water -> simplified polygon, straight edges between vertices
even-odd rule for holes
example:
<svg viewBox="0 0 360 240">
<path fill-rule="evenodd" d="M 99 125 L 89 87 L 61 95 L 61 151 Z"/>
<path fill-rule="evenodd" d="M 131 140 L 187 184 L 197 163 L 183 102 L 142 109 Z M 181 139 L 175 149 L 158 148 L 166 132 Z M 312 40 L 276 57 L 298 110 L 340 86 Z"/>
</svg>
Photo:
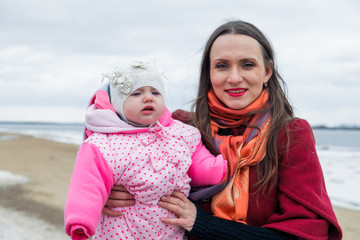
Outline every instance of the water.
<svg viewBox="0 0 360 240">
<path fill-rule="evenodd" d="M 60 142 L 69 143 L 80 145 L 83 139 L 83 135 L 84 125 L 83 123 L 37 123 L 39 122 L 31 123 L 24 123 L 4 122 L 0 122 L 0 132 L 14 133 L 18 133 L 33 136 L 38 138 L 42 138 Z M 0 140 L 6 140 L 2 138 L 7 138 L 12 136 L 4 136 L 1 138 L 0 136 Z"/>
<path fill-rule="evenodd" d="M 317 146 L 323 149 L 325 148 L 329 148 L 333 147 L 342 148 L 342 147 L 348 150 L 354 148 L 354 150 L 360 150 L 360 130 L 342 130 L 338 129 L 334 130 L 326 129 L 314 129 L 314 133 L 316 141 Z"/>
</svg>

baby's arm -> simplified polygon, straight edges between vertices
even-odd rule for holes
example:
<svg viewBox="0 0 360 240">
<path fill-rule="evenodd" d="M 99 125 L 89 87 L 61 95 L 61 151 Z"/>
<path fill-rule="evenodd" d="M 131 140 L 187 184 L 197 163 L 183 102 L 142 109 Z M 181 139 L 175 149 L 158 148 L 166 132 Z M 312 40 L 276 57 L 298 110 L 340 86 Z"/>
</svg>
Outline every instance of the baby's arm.
<svg viewBox="0 0 360 240">
<path fill-rule="evenodd" d="M 213 185 L 219 183 L 225 176 L 227 169 L 227 162 L 221 154 L 214 156 L 201 142 L 197 148 L 192 157 L 192 164 L 189 169 L 188 174 L 192 180 L 190 184 L 194 187 L 203 186 Z"/>
<path fill-rule="evenodd" d="M 77 240 L 87 239 L 95 233 L 97 224 L 101 215 L 101 211 L 105 204 L 109 195 L 111 189 L 114 183 L 112 171 L 101 153 L 94 144 L 83 143 L 79 150 L 73 172 L 73 174 L 69 188 L 67 200 L 65 207 L 65 230 L 68 235 Z"/>
</svg>

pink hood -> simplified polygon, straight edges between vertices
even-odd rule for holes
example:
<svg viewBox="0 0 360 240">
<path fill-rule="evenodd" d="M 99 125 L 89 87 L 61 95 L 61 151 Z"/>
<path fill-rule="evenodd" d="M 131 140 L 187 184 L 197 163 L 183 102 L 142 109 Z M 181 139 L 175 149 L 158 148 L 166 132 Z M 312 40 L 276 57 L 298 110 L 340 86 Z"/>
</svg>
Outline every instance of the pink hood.
<svg viewBox="0 0 360 240">
<path fill-rule="evenodd" d="M 152 128 L 150 127 L 145 127 L 145 128 L 133 126 L 123 121 L 116 113 L 112 105 L 111 105 L 109 96 L 107 90 L 98 90 L 91 99 L 88 109 L 85 115 L 85 138 L 89 137 L 93 132 L 104 133 L 134 133 L 145 132 Z M 172 125 L 175 121 L 171 118 L 171 114 L 167 108 L 165 108 L 165 113 L 158 122 L 162 127 L 168 127 Z"/>
</svg>

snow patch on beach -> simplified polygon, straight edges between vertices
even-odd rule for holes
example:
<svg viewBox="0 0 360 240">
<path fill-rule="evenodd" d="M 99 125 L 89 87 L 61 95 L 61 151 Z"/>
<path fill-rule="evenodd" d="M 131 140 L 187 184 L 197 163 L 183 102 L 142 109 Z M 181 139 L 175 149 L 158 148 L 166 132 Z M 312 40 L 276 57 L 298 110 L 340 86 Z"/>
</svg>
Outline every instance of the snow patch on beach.
<svg viewBox="0 0 360 240">
<path fill-rule="evenodd" d="M 64 240 L 69 238 L 63 230 L 57 229 L 53 226 L 37 218 L 26 215 L 23 213 L 15 211 L 11 209 L 6 209 L 0 206 L 0 216 L 2 216 L 0 219 L 0 240 L 17 240 L 21 239 L 34 240 Z"/>
<path fill-rule="evenodd" d="M 58 229 L 44 221 L 35 217 L 28 216 L 24 213 L 5 208 L 0 205 L 0 240 L 17 240 L 21 239 L 34 240 L 64 240 L 69 238 L 65 233 L 63 229 Z M 13 173 L 8 171 L 0 170 L 0 187 L 6 187 L 15 185 L 28 183 L 30 181 L 26 176 L 17 175 Z"/>
<path fill-rule="evenodd" d="M 24 176 L 14 174 L 8 171 L 0 170 L 0 187 L 11 186 L 20 184 L 24 184 L 30 181 L 29 180 L 29 179 Z"/>
<path fill-rule="evenodd" d="M 360 151 L 349 151 L 349 148 L 345 151 L 340 151 L 338 150 L 334 151 L 330 149 L 326 151 L 318 151 L 319 158 L 323 169 L 327 190 L 328 193 L 333 205 L 336 206 L 355 210 L 360 211 L 360 191 L 357 190 L 360 182 Z"/>
<path fill-rule="evenodd" d="M 18 136 L 12 135 L 2 135 L 4 136 L 0 136 L 0 141 L 6 141 L 15 140 L 19 137 Z"/>
</svg>

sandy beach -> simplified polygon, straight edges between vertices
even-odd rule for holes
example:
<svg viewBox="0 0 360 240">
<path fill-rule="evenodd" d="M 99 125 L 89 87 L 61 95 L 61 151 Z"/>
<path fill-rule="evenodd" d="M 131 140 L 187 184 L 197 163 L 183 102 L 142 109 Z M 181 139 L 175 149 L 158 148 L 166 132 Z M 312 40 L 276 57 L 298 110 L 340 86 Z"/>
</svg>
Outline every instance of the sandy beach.
<svg viewBox="0 0 360 240">
<path fill-rule="evenodd" d="M 9 140 L 0 141 L 0 169 L 24 176 L 30 179 L 27 184 L 4 187 L 0 186 L 0 216 L 6 214 L 9 220 L 16 221 L 19 219 L 16 225 L 19 225 L 19 231 L 26 229 L 32 230 L 36 227 L 30 224 L 43 225 L 42 232 L 38 232 L 38 236 L 29 239 L 69 239 L 63 231 L 63 210 L 66 198 L 67 191 L 78 146 L 71 144 L 60 143 L 48 140 L 34 138 L 29 136 L 0 133 L 0 136 L 15 136 Z M 359 238 L 360 232 L 360 211 L 357 211 L 335 207 L 334 209 L 344 233 L 344 240 L 354 240 Z M 0 228 L 6 227 L 8 223 L 0 221 Z M 0 232 L 0 240 L 9 240 L 1 236 L 9 236 Z M 17 217 L 19 213 L 23 217 Z M 29 235 L 34 233 L 30 231 Z"/>
<path fill-rule="evenodd" d="M 22 185 L 18 185 L 7 187 L 0 187 L 0 206 L 10 214 L 22 213 L 35 220 L 39 219 L 41 225 L 43 221 L 48 224 L 39 235 L 49 236 L 50 237 L 45 239 L 56 239 L 49 234 L 52 233 L 58 235 L 57 239 L 71 239 L 64 233 L 63 214 L 63 209 L 65 204 L 68 187 L 78 146 L 71 144 L 65 144 L 23 135 L 19 135 L 17 139 L 6 141 L 0 141 L 0 169 L 9 171 L 15 174 L 24 176 L 30 179 L 29 183 Z M 29 230 L 31 235 L 34 227 L 28 226 L 23 227 Z M 0 240 L 8 240 L 2 238 L 0 233 Z M 35 239 L 43 239 L 39 236 Z"/>
</svg>

